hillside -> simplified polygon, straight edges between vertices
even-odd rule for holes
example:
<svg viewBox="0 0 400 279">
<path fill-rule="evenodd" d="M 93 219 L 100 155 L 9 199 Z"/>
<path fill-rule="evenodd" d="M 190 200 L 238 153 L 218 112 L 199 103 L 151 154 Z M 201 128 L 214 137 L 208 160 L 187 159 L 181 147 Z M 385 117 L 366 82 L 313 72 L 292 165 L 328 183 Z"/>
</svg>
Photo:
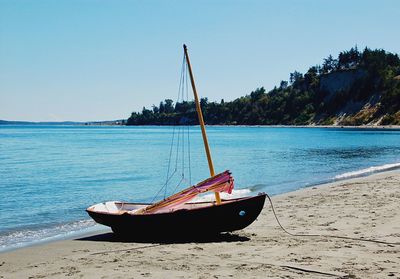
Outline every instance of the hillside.
<svg viewBox="0 0 400 279">
<path fill-rule="evenodd" d="M 305 74 L 296 71 L 290 74 L 289 81 L 281 81 L 279 86 L 268 92 L 262 87 L 255 90 L 248 95 L 241 97 L 229 102 L 208 102 L 207 98 L 202 98 L 201 103 L 205 120 L 207 124 L 246 125 L 367 125 L 400 125 L 400 60 L 397 54 L 393 54 L 380 49 L 372 50 L 366 47 L 361 53 L 356 47 L 340 53 L 336 59 L 330 56 L 325 59 L 321 65 L 311 66 Z M 174 105 L 172 100 L 167 99 L 151 109 L 143 108 L 142 112 L 133 112 L 127 121 L 127 125 L 160 125 L 181 124 L 184 117 L 185 123 L 198 124 L 193 102 L 179 102 Z"/>
</svg>

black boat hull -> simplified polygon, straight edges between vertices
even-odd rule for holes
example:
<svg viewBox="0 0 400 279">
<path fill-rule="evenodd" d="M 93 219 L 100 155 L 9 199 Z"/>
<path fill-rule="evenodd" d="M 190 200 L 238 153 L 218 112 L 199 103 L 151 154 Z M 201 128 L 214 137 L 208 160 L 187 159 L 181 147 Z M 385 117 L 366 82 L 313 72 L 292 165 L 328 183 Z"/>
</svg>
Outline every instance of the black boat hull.
<svg viewBox="0 0 400 279">
<path fill-rule="evenodd" d="M 114 233 L 125 236 L 140 237 L 167 237 L 181 235 L 212 235 L 224 232 L 230 232 L 242 229 L 248 226 L 256 220 L 263 208 L 266 195 L 262 193 L 256 196 L 229 200 L 225 200 L 222 204 L 202 207 L 191 209 L 184 209 L 166 213 L 136 215 L 127 213 L 121 214 L 112 214 L 87 210 L 88 214 L 98 223 L 111 227 Z"/>
</svg>

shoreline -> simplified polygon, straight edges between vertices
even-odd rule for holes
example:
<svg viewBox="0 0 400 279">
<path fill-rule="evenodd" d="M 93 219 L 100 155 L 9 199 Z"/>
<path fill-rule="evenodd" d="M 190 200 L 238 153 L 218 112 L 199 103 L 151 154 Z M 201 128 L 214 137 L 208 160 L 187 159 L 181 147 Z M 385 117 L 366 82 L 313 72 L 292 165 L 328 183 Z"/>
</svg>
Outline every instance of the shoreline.
<svg viewBox="0 0 400 279">
<path fill-rule="evenodd" d="M 95 223 L 92 219 L 88 218 L 89 219 L 73 221 L 70 223 L 80 222 L 85 222 L 92 221 L 93 225 L 84 227 L 80 229 L 46 236 L 40 239 L 32 240 L 20 243 L 15 243 L 8 246 L 0 248 L 0 254 L 31 247 L 64 240 L 71 240 L 73 239 L 111 231 L 108 227 Z M 297 189 L 292 191 L 273 195 L 270 197 L 277 197 L 301 190 L 313 187 L 323 187 L 330 184 L 350 182 L 354 179 L 363 178 L 367 178 L 372 175 L 383 174 L 394 171 L 400 171 L 400 162 L 394 163 L 381 165 L 344 173 L 316 183 L 304 185 Z M 20 234 L 26 233 L 24 229 L 15 232 Z M 242 189 L 236 189 L 236 191 L 249 190 L 246 188 Z M 253 196 L 258 193 L 252 192 Z M 32 232 L 28 229 L 27 234 Z M 237 197 L 241 197 L 240 193 Z M 66 224 L 58 224 L 63 226 Z M 204 199 L 208 201 L 208 198 Z"/>
<path fill-rule="evenodd" d="M 335 125 L 312 125 L 314 124 L 306 125 L 261 125 L 257 124 L 251 125 L 242 125 L 220 124 L 206 124 L 206 126 L 211 127 L 249 127 L 272 128 L 315 128 L 338 129 L 370 129 L 385 130 L 383 129 L 392 130 L 400 130 L 400 125 L 361 125 L 357 126 Z M 19 123 L 9 123 L 1 124 L 0 122 L 0 127 L 15 126 L 33 126 L 31 127 L 40 126 L 68 126 L 91 127 L 173 127 L 177 125 L 158 125 L 154 124 L 144 125 L 133 125 L 111 124 L 106 124 L 85 122 L 79 123 L 69 123 L 69 121 L 65 122 L 55 123 L 39 123 L 34 122 L 21 124 Z M 195 127 L 200 125 L 188 125 Z"/>
<path fill-rule="evenodd" d="M 383 129 L 390 130 L 400 130 L 400 125 L 381 125 L 377 126 L 371 125 L 349 126 L 337 125 L 261 125 L 257 124 L 251 125 L 246 125 L 214 124 L 205 124 L 205 126 L 210 127 L 238 127 L 271 128 L 315 128 L 338 129 L 368 129 L 385 130 Z M 103 127 L 173 127 L 177 125 L 130 125 L 96 124 L 91 124 L 87 125 L 83 124 L 79 124 L 75 126 Z M 195 127 L 200 125 L 188 125 L 191 127 Z"/>
<path fill-rule="evenodd" d="M 55 242 L 68 240 L 72 240 L 78 238 L 85 237 L 101 233 L 107 232 L 108 228 L 104 226 L 94 223 L 94 225 L 82 229 L 61 234 L 58 234 L 40 239 L 21 244 L 13 244 L 9 246 L 0 248 L 0 254 L 7 253 L 15 251 L 32 247 L 40 246 Z"/>
<path fill-rule="evenodd" d="M 33 276 L 57 277 L 68 275 L 96 278 L 99 271 L 106 276 L 124 276 L 153 277 L 178 276 L 199 278 L 220 277 L 239 277 L 246 276 L 263 278 L 266 274 L 277 277 L 282 276 L 292 277 L 310 275 L 320 278 L 322 273 L 358 278 L 369 277 L 378 274 L 382 276 L 400 276 L 396 268 L 400 263 L 400 251 L 398 246 L 360 241 L 318 237 L 291 237 L 280 230 L 273 216 L 267 200 L 263 211 L 257 221 L 244 230 L 232 233 L 230 237 L 201 243 L 197 242 L 162 244 L 122 242 L 115 239 L 111 233 L 101 232 L 0 253 L 0 268 L 4 278 L 17 278 Z M 392 242 L 400 242 L 400 170 L 392 170 L 309 187 L 272 197 L 277 215 L 285 228 L 295 233 L 335 235 Z M 310 272 L 318 270 L 319 274 Z"/>
</svg>

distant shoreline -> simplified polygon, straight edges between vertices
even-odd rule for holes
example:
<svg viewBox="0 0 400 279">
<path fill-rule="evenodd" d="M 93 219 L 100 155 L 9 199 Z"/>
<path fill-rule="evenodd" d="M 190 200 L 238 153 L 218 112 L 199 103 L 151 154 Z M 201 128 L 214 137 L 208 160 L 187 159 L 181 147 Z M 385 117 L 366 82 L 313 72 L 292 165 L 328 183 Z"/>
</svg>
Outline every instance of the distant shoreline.
<svg viewBox="0 0 400 279">
<path fill-rule="evenodd" d="M 134 127 L 162 127 L 175 126 L 173 125 L 127 125 L 121 124 L 120 120 L 115 121 L 111 121 L 81 122 L 74 122 L 70 121 L 60 122 L 39 122 L 17 121 L 4 121 L 0 120 L 0 126 L 14 125 L 27 126 L 50 125 L 55 126 L 59 125 L 70 126 L 100 126 L 105 127 L 109 126 Z M 393 129 L 397 130 L 400 129 L 400 125 L 362 125 L 358 126 L 330 125 L 229 125 L 231 124 L 223 125 L 225 124 L 207 125 L 205 126 L 214 127 L 249 127 L 272 128 L 316 128 L 355 129 Z M 188 125 L 191 126 L 200 126 L 198 125 Z M 119 122 L 118 124 L 114 122 Z"/>
<path fill-rule="evenodd" d="M 331 125 L 207 125 L 205 126 L 216 127 L 250 127 L 271 128 L 331 128 L 358 129 L 400 129 L 400 125 L 391 125 L 369 126 L 365 125 L 355 126 Z M 145 126 L 153 126 L 151 125 L 142 125 Z M 197 125 L 192 125 L 195 126 L 199 126 Z"/>
<path fill-rule="evenodd" d="M 31 126 L 40 125 L 74 125 L 93 126 L 125 126 L 126 120 L 121 120 L 99 121 L 82 121 L 84 122 L 76 121 L 18 121 L 0 120 L 0 125 L 24 125 L 28 126 L 33 125 Z"/>
</svg>

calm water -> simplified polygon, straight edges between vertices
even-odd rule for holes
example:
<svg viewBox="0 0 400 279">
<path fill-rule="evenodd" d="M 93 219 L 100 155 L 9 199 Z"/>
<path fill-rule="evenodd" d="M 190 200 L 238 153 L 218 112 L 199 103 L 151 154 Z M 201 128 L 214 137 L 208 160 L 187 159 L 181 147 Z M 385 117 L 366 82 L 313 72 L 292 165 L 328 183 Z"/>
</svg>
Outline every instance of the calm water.
<svg viewBox="0 0 400 279">
<path fill-rule="evenodd" d="M 97 127 L 75 126 L 0 126 L 0 250 L 23 245 L 36 241 L 92 228 L 94 224 L 83 210 L 92 204 L 108 200 L 141 201 L 151 201 L 165 182 L 168 165 L 172 132 L 172 127 Z M 228 169 L 232 171 L 239 194 L 262 191 L 275 194 L 291 191 L 306 186 L 392 168 L 400 167 L 400 130 L 386 130 L 299 128 L 231 127 L 207 127 L 216 170 L 221 171 Z M 191 159 L 191 181 L 196 182 L 208 177 L 207 164 L 198 127 L 190 127 Z"/>
</svg>

